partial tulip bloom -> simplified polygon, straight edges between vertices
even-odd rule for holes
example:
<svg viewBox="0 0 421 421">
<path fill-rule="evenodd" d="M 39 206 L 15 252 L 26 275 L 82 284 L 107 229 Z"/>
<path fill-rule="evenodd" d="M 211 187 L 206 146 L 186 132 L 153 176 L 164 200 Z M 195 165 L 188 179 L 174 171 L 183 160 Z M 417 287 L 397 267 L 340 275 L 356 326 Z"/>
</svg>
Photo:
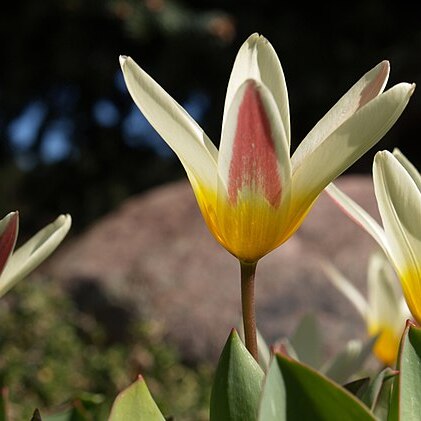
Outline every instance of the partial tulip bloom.
<svg viewBox="0 0 421 421">
<path fill-rule="evenodd" d="M 328 278 L 337 289 L 343 293 L 354 306 L 364 320 L 369 336 L 378 336 L 373 348 L 373 352 L 379 361 L 386 365 L 391 366 L 396 362 L 401 337 L 405 327 L 406 320 L 411 319 L 411 315 L 407 306 L 398 280 L 394 271 L 383 252 L 377 251 L 370 256 L 367 274 L 367 299 L 363 296 L 357 288 L 333 265 L 326 261 L 322 261 L 322 267 Z"/>
<path fill-rule="evenodd" d="M 178 156 L 186 171 L 201 211 L 209 229 L 222 246 L 244 263 L 255 263 L 263 256 L 283 243 L 297 230 L 319 195 L 324 188 L 377 142 L 391 128 L 406 106 L 414 88 L 412 84 L 400 83 L 383 93 L 389 74 L 389 62 L 383 61 L 362 77 L 313 128 L 290 157 L 291 138 L 289 104 L 283 70 L 274 49 L 264 37 L 254 34 L 247 39 L 238 52 L 228 85 L 222 122 L 222 131 L 219 151 L 200 127 L 177 102 L 129 57 L 121 56 L 120 61 L 127 87 L 136 104 L 147 119 Z"/>
<path fill-rule="evenodd" d="M 399 277 L 408 307 L 417 322 L 421 324 L 421 175 L 413 165 L 399 150 L 395 149 L 393 154 L 387 151 L 378 152 L 375 156 L 373 167 L 373 180 L 375 193 L 383 227 L 378 224 L 371 216 L 349 197 L 332 184 L 326 189 L 328 193 L 342 209 L 342 210 L 369 233 L 382 248 Z"/>
<path fill-rule="evenodd" d="M 56 248 L 61 242 L 69 231 L 71 224 L 71 219 L 70 215 L 61 215 L 53 222 L 42 229 L 34 236 L 16 250 L 15 248 L 18 232 L 19 217 L 18 212 L 11 212 L 0 221 L 0 296 L 2 296 L 14 286 L 18 282 L 25 277 L 44 261 Z"/>
</svg>

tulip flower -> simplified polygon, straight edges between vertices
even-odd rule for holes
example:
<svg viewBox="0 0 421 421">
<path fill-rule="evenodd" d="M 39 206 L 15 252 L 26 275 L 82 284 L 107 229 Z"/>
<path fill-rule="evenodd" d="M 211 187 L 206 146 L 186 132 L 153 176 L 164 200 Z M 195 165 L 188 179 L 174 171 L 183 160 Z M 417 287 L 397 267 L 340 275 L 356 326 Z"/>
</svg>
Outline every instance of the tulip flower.
<svg viewBox="0 0 421 421">
<path fill-rule="evenodd" d="M 387 151 L 378 152 L 375 156 L 373 167 L 373 179 L 375 194 L 383 228 L 363 209 L 349 197 L 332 184 L 326 189 L 328 193 L 346 214 L 372 236 L 382 248 L 399 277 L 407 304 L 411 313 L 417 322 L 421 324 L 421 179 L 421 175 L 408 159 L 398 150 L 398 149 L 394 149 L 393 154 Z"/>
<path fill-rule="evenodd" d="M 390 366 L 395 363 L 398 353 L 400 340 L 405 327 L 405 323 L 411 316 L 395 273 L 383 252 L 376 252 L 370 256 L 367 274 L 367 300 L 357 289 L 336 267 L 326 261 L 322 261 L 322 267 L 328 278 L 337 289 L 343 293 L 354 306 L 365 322 L 369 336 L 378 336 L 372 350 L 378 360 L 384 364 Z"/>
<path fill-rule="evenodd" d="M 283 71 L 274 49 L 264 37 L 254 34 L 247 39 L 238 52 L 227 88 L 219 151 L 200 127 L 177 102 L 128 56 L 120 56 L 120 62 L 127 87 L 134 101 L 147 119 L 178 156 L 186 171 L 207 226 L 218 242 L 241 261 L 242 279 L 249 279 L 248 286 L 253 282 L 256 263 L 259 259 L 286 241 L 299 227 L 319 195 L 327 185 L 376 143 L 392 126 L 405 108 L 414 89 L 413 85 L 401 83 L 383 92 L 389 73 L 389 64 L 384 60 L 361 78 L 314 127 L 290 157 L 291 134 L 288 97 Z"/>
<path fill-rule="evenodd" d="M 18 233 L 18 223 L 19 219 L 18 212 L 11 212 L 0 221 L 0 297 L 8 291 L 19 281 L 25 277 L 48 257 L 52 253 L 65 237 L 71 226 L 71 219 L 70 215 L 61 215 L 52 223 L 43 228 L 34 236 L 16 250 L 14 250 Z"/>
</svg>

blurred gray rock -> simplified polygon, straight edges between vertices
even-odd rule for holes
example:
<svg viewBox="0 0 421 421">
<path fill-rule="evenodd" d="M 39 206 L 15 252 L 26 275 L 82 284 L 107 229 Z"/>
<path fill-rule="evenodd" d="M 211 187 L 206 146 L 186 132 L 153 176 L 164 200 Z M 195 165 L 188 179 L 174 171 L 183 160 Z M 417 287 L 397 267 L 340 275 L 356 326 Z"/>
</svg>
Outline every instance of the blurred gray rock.
<svg viewBox="0 0 421 421">
<path fill-rule="evenodd" d="M 41 268 L 44 273 L 57 279 L 71 291 L 79 291 L 79 299 L 88 290 L 99 296 L 113 297 L 120 306 L 127 307 L 146 319 L 162 323 L 168 340 L 177 346 L 185 360 L 195 361 L 214 360 L 218 357 L 231 328 L 239 325 L 240 315 L 239 267 L 237 261 L 214 240 L 204 224 L 188 182 L 184 180 L 157 188 L 144 194 L 129 199 L 113 212 L 101 219 L 82 235 L 64 243 L 50 260 Z M 285 244 L 259 262 L 256 278 L 256 297 L 258 326 L 267 340 L 271 342 L 282 336 L 291 334 L 301 317 L 308 313 L 315 313 L 323 329 L 327 355 L 334 353 L 344 346 L 348 339 L 365 336 L 364 326 L 355 310 L 330 284 L 316 262 L 318 255 L 328 258 L 363 291 L 365 290 L 367 259 L 376 246 L 373 240 L 339 211 L 327 195 L 322 194 L 299 231 Z M 378 219 L 371 177 L 353 175 L 340 178 L 336 184 Z M 109 315 L 118 331 L 120 322 Z"/>
</svg>

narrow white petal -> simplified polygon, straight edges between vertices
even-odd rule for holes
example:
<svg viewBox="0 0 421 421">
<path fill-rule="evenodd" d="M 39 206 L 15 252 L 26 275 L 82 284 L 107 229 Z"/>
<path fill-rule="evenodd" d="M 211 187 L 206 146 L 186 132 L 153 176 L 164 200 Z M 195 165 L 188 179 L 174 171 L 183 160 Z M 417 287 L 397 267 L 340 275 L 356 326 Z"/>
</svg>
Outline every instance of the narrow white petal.
<svg viewBox="0 0 421 421">
<path fill-rule="evenodd" d="M 373 167 L 373 178 L 376 196 L 384 228 L 394 250 L 395 259 L 399 259 L 397 268 L 403 270 L 410 268 L 418 272 L 418 279 L 421 279 L 421 263 L 418 258 L 421 254 L 421 194 L 417 185 L 404 166 L 389 151 L 381 151 L 376 154 Z"/>
<path fill-rule="evenodd" d="M 418 187 L 418 188 L 421 192 L 421 175 L 416 168 L 406 157 L 398 148 L 393 149 L 393 154 L 395 157 L 408 172 Z"/>
<path fill-rule="evenodd" d="M 370 323 L 381 326 L 389 326 L 393 331 L 402 330 L 405 322 L 404 318 L 406 314 L 402 313 L 401 305 L 403 294 L 399 282 L 395 273 L 386 257 L 383 253 L 377 252 L 370 257 L 368 270 L 367 289 L 367 293 L 370 310 Z"/>
<path fill-rule="evenodd" d="M 385 233 L 381 226 L 361 207 L 347 195 L 332 183 L 330 183 L 325 189 L 325 191 L 329 196 L 339 207 L 339 208 L 357 224 L 363 228 L 379 245 L 388 257 L 391 253 L 389 244 Z"/>
<path fill-rule="evenodd" d="M 233 67 L 228 86 L 225 103 L 224 112 L 223 129 L 227 119 L 226 113 L 229 109 L 238 88 L 247 80 L 252 79 L 266 86 L 272 94 L 275 100 L 284 129 L 289 146 L 290 144 L 290 123 L 288 94 L 283 71 L 277 55 L 271 44 L 266 38 L 255 33 L 250 36 L 243 44 L 238 53 Z"/>
<path fill-rule="evenodd" d="M 52 223 L 48 225 L 41 230 L 12 254 L 5 269 L 0 278 L 0 295 L 3 295 L 19 281 L 25 277 L 48 257 L 54 251 L 64 238 L 69 230 L 71 225 L 71 219 L 70 215 L 61 215 Z"/>
<path fill-rule="evenodd" d="M 135 103 L 151 124 L 178 156 L 185 167 L 193 174 L 196 179 L 212 188 L 216 188 L 216 164 L 218 153 L 216 148 L 196 122 L 189 115 L 174 99 L 129 57 L 121 56 L 120 62 L 127 87 Z"/>
<path fill-rule="evenodd" d="M 340 384 L 346 383 L 362 367 L 369 356 L 372 355 L 372 350 L 377 338 L 376 336 L 368 338 L 365 342 L 355 339 L 348 341 L 344 349 L 330 359 L 321 367 L 320 371 L 327 376 L 327 377 Z"/>
<path fill-rule="evenodd" d="M 307 203 L 311 203 L 324 188 L 351 165 L 384 136 L 393 125 L 404 110 L 415 87 L 406 83 L 401 83 L 373 99 L 357 111 L 333 132 L 306 155 L 303 161 L 292 158 L 293 172 L 293 191 L 300 196 L 307 196 Z"/>
<path fill-rule="evenodd" d="M 404 296 L 401 297 L 400 306 L 400 312 L 403 316 L 404 320 L 412 319 L 413 320 L 414 318 L 411 313 L 409 309 L 408 305 L 404 297 Z"/>
<path fill-rule="evenodd" d="M 336 267 L 326 260 L 321 260 L 321 267 L 327 276 L 329 280 L 340 292 L 344 294 L 349 301 L 353 304 L 356 309 L 360 314 L 365 321 L 369 313 L 368 303 L 364 297 L 355 287 Z"/>
<path fill-rule="evenodd" d="M 383 61 L 363 76 L 328 112 L 313 128 L 297 148 L 293 157 L 293 168 L 298 168 L 315 149 L 340 126 L 348 119 L 359 109 L 383 91 L 389 75 L 390 67 L 388 61 Z"/>
</svg>

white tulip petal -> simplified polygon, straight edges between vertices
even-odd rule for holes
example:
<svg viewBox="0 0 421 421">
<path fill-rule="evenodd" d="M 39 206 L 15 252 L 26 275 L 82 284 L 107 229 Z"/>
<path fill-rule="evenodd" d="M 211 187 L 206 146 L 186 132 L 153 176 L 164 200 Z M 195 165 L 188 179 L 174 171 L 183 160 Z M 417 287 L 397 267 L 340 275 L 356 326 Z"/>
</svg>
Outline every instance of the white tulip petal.
<svg viewBox="0 0 421 421">
<path fill-rule="evenodd" d="M 321 266 L 330 281 L 339 291 L 343 293 L 354 306 L 360 314 L 365 321 L 369 313 L 369 306 L 366 299 L 364 297 L 346 277 L 333 265 L 329 262 L 325 260 L 321 261 Z"/>
<path fill-rule="evenodd" d="M 159 85 L 129 57 L 121 56 L 120 62 L 127 87 L 134 101 L 140 110 L 151 124 L 178 156 L 185 167 L 193 174 L 195 178 L 208 187 L 216 190 L 217 177 L 216 172 L 216 165 L 218 153 L 217 149 L 198 125 L 184 109 Z"/>
<path fill-rule="evenodd" d="M 258 83 L 266 86 L 272 94 L 277 105 L 288 143 L 290 146 L 290 121 L 288 95 L 283 71 L 277 55 L 271 44 L 266 38 L 255 33 L 250 36 L 244 43 L 238 53 L 232 71 L 228 85 L 224 109 L 223 130 L 227 120 L 226 114 L 230 107 L 236 93 L 239 88 L 246 80 L 251 79 L 256 80 Z"/>
<path fill-rule="evenodd" d="M 384 136 L 393 125 L 404 110 L 414 89 L 414 85 L 401 83 L 372 100 L 357 111 L 323 141 L 318 144 L 297 167 L 297 160 L 292 159 L 293 165 L 293 193 L 306 198 L 305 206 L 311 203 L 324 188 L 351 165 Z"/>
<path fill-rule="evenodd" d="M 368 268 L 367 293 L 370 310 L 370 323 L 381 326 L 390 326 L 394 331 L 403 329 L 404 323 L 403 313 L 401 313 L 402 291 L 395 273 L 390 264 L 383 253 L 376 253 L 371 256 Z"/>
<path fill-rule="evenodd" d="M 292 158 L 294 170 L 303 164 L 307 157 L 313 153 L 319 146 L 327 138 L 340 126 L 367 103 L 378 95 L 383 92 L 385 86 L 389 75 L 390 67 L 388 61 L 383 61 L 363 76 L 327 113 L 313 128 L 304 139 L 297 148 Z"/>
<path fill-rule="evenodd" d="M 364 229 L 380 246 L 387 256 L 391 256 L 391 252 L 387 237 L 384 231 L 374 218 L 373 218 L 361 207 L 347 195 L 332 183 L 330 183 L 325 189 L 325 191 L 342 210 L 347 215 L 356 223 Z"/>
<path fill-rule="evenodd" d="M 421 175 L 416 168 L 406 157 L 398 148 L 393 149 L 393 154 L 395 157 L 408 172 L 418 187 L 421 193 Z"/>
<path fill-rule="evenodd" d="M 389 151 L 383 151 L 376 154 L 373 167 L 373 178 L 376 196 L 384 228 L 392 246 L 395 259 L 399 259 L 397 263 L 398 269 L 403 270 L 410 268 L 418 272 L 417 278 L 421 280 L 421 263 L 418 258 L 421 254 L 421 194 L 415 182 L 402 164 Z M 421 294 L 421 285 L 419 285 L 420 290 Z"/>
<path fill-rule="evenodd" d="M 266 193 L 267 198 L 275 207 L 276 197 L 283 198 L 290 184 L 291 173 L 289 151 L 284 128 L 279 118 L 276 104 L 271 93 L 265 85 L 259 85 L 255 80 L 247 80 L 238 89 L 231 102 L 227 115 L 227 119 L 222 136 L 218 160 L 218 173 L 226 186 L 229 196 L 231 187 L 235 190 L 234 196 L 242 186 L 252 189 L 259 188 Z"/>
<path fill-rule="evenodd" d="M 19 281 L 25 277 L 40 264 L 54 251 L 64 238 L 69 230 L 71 225 L 71 219 L 70 215 L 61 215 L 52 223 L 45 227 L 13 253 L 9 260 L 7 265 L 0 278 L 0 295 L 3 295 Z"/>
<path fill-rule="evenodd" d="M 401 313 L 404 320 L 408 320 L 414 319 L 410 311 L 407 303 L 404 297 L 404 296 L 401 297 L 400 306 L 400 313 Z"/>
<path fill-rule="evenodd" d="M 355 339 L 348 341 L 344 349 L 325 362 L 323 366 L 320 368 L 320 372 L 324 374 L 325 376 L 339 384 L 344 384 L 355 375 L 355 373 L 363 367 L 364 363 L 372 353 L 372 349 L 378 337 L 374 336 L 369 338 L 364 342 Z"/>
</svg>

